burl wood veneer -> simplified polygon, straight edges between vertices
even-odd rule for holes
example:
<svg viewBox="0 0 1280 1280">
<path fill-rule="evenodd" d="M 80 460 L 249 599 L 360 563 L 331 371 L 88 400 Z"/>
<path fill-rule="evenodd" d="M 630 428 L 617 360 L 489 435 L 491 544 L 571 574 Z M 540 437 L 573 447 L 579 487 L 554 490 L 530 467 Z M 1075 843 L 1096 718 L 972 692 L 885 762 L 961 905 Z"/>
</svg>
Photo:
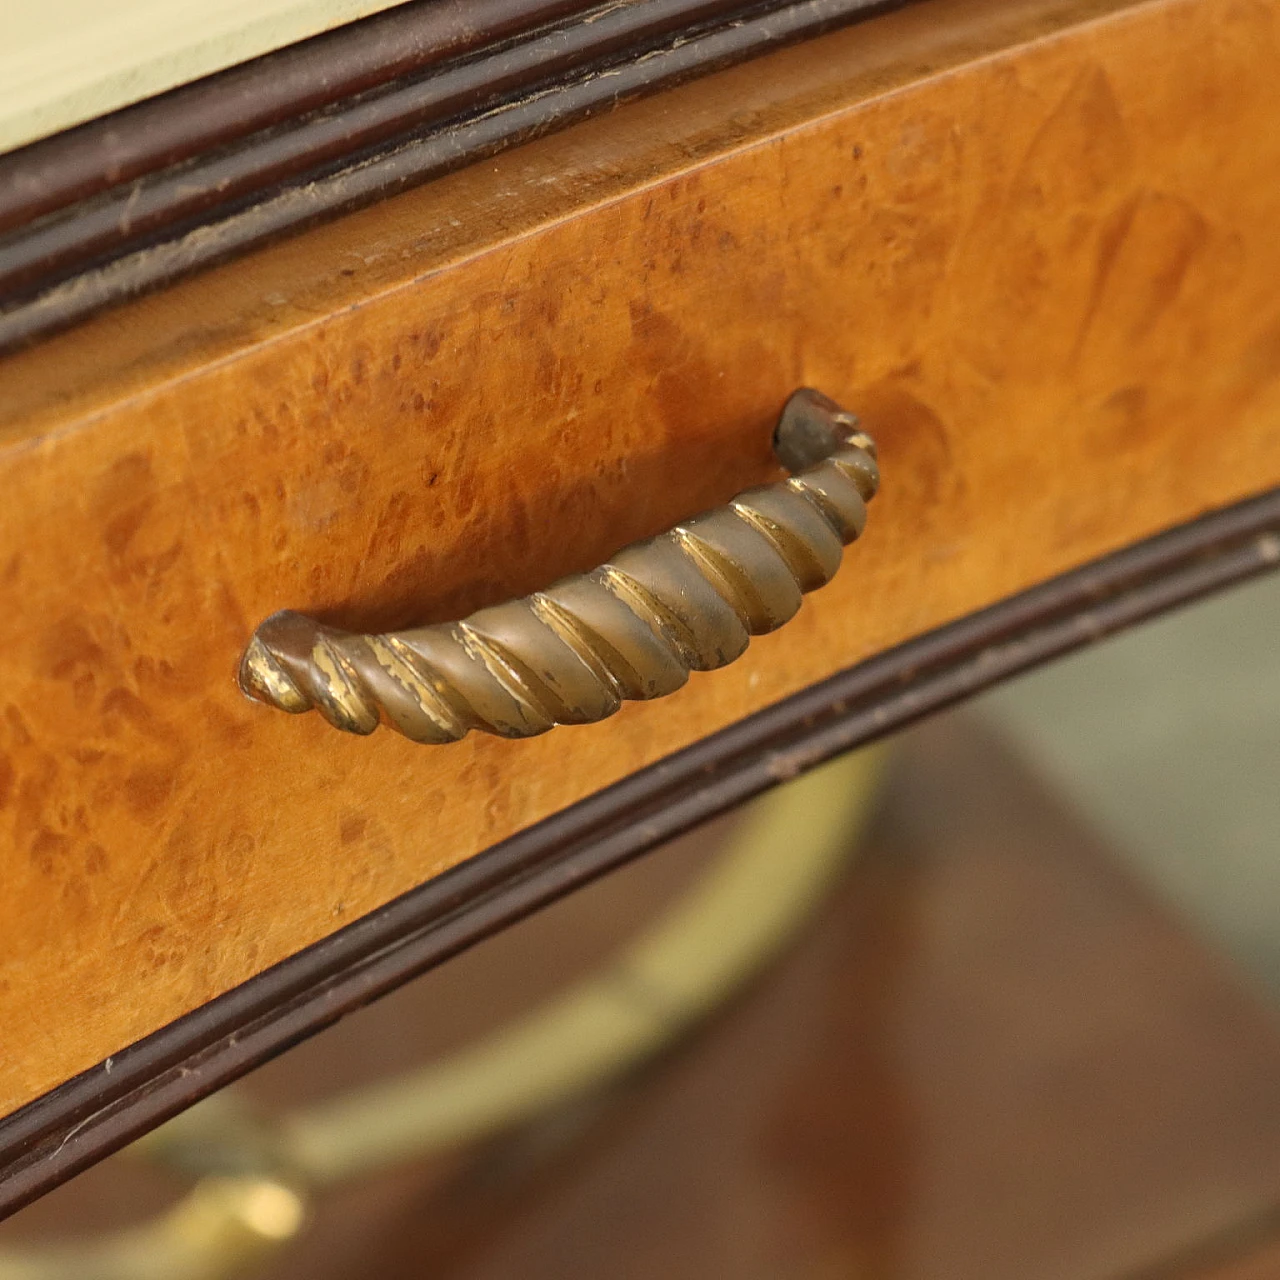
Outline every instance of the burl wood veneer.
<svg viewBox="0 0 1280 1280">
<path fill-rule="evenodd" d="M 1280 484 L 1280 32 L 1266 0 L 1157 0 L 1126 6 L 940 0 L 768 57 L 515 151 L 112 313 L 0 365 L 0 567 L 8 606 L 0 624 L 0 1114 L 10 1110 L 425 879 L 645 764 L 859 659 L 1204 510 Z M 861 410 L 880 443 L 885 486 L 841 576 L 735 666 L 604 723 L 518 743 L 481 737 L 425 749 L 384 730 L 366 741 L 247 703 L 233 682 L 239 651 L 259 618 L 287 606 L 361 629 L 444 619 L 544 584 L 773 474 L 767 432 L 786 393 L 807 382 Z"/>
</svg>

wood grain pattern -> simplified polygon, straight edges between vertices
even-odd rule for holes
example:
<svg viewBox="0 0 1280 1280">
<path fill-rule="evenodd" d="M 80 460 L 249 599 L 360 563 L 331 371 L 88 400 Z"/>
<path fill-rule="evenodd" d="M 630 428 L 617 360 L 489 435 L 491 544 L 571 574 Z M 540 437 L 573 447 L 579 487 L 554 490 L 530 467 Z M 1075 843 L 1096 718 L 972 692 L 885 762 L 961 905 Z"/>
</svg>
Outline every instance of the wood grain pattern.
<svg viewBox="0 0 1280 1280">
<path fill-rule="evenodd" d="M 0 1218 L 199 1100 L 419 975 L 675 837 L 841 752 L 881 738 L 1005 679 L 1233 583 L 1280 568 L 1280 487 L 1095 560 L 839 672 L 602 789 L 412 889 L 100 1062 L 0 1121 Z"/>
<path fill-rule="evenodd" d="M 843 885 L 773 972 L 660 1064 L 616 1093 L 488 1145 L 349 1183 L 322 1199 L 303 1236 L 267 1269 L 262 1280 L 423 1280 L 707 1280 L 1274 1280 L 1279 1271 L 1280 1039 L 1274 1014 L 1144 886 L 1132 884 L 1112 850 L 968 717 L 946 717 L 910 735 L 895 753 L 879 818 Z M 706 859 L 718 836 L 703 830 L 525 922 L 253 1074 L 239 1088 L 267 1112 L 295 1107 L 427 1061 L 521 1013 L 606 956 Z M 165 1184 L 139 1160 L 110 1161 L 0 1226 L 0 1243 L 57 1239 L 135 1221 Z"/>
<path fill-rule="evenodd" d="M 0 1112 L 12 1108 L 446 867 L 701 735 L 883 648 L 1176 521 L 1280 483 L 1280 263 L 1275 9 L 1259 0 L 1157 0 L 1114 12 L 950 1 L 904 12 L 677 91 L 465 172 L 104 318 L 1 366 L 0 476 L 15 499 L 0 514 L 6 588 L 20 605 L 0 620 L 3 829 Z M 443 618 L 534 588 L 770 475 L 767 428 L 787 392 L 812 382 L 862 410 L 881 441 L 885 488 L 857 566 L 736 667 L 604 724 L 521 743 L 477 739 L 426 751 L 384 732 L 361 742 L 251 706 L 234 690 L 234 661 L 257 619 L 287 605 L 360 629 Z"/>
</svg>

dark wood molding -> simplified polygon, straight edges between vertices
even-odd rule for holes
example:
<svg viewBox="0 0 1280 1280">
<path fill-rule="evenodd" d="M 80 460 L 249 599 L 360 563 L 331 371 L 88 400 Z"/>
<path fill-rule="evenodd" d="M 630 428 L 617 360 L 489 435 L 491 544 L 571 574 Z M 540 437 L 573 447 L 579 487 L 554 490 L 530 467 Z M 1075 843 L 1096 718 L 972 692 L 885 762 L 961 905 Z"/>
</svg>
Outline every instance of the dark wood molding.
<svg viewBox="0 0 1280 1280">
<path fill-rule="evenodd" d="M 599 0 L 415 0 L 177 88 L 0 155 L 0 232 L 6 232 L 111 188 L 180 163 L 378 87 L 591 9 Z"/>
<path fill-rule="evenodd" d="M 471 8 L 454 0 L 420 0 L 0 157 L 0 352 L 23 345 L 109 306 L 298 229 L 353 209 L 638 96 L 898 6 L 907 0 L 596 0 L 482 0 Z"/>
<path fill-rule="evenodd" d="M 862 745 L 1056 657 L 1189 601 L 1280 566 L 1280 490 L 1275 490 L 1111 555 L 862 663 L 654 765 L 527 830 L 394 901 L 83 1073 L 0 1122 L 0 1215 L 11 1212 L 252 1068 L 527 914 L 682 832 L 845 750 Z"/>
</svg>

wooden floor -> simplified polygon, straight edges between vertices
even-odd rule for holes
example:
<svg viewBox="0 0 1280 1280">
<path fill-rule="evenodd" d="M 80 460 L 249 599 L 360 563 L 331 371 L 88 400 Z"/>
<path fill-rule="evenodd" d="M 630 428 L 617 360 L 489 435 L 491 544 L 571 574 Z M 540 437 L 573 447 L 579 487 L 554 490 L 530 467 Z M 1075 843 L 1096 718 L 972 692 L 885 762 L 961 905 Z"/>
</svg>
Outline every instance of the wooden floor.
<svg viewBox="0 0 1280 1280">
<path fill-rule="evenodd" d="M 326 1200 L 309 1235 L 269 1273 L 276 1280 L 377 1276 L 390 1280 L 631 1280 L 826 1280 L 1260 1280 L 1280 1274 L 1280 1031 L 1270 1011 L 1143 889 L 1130 882 L 1106 850 L 970 718 L 944 719 L 906 738 L 870 845 L 802 944 L 762 984 L 658 1068 L 620 1092 L 458 1160 L 397 1172 Z M 264 1100 L 284 1101 L 328 1082 L 393 1066 L 476 1029 L 476 1008 L 495 1020 L 589 959 L 706 859 L 711 839 L 694 837 L 564 903 L 265 1069 L 251 1085 Z M 156 1189 L 100 1169 L 43 1201 L 0 1231 L 0 1240 L 110 1213 Z M 574 955 L 550 945 L 571 936 Z"/>
</svg>

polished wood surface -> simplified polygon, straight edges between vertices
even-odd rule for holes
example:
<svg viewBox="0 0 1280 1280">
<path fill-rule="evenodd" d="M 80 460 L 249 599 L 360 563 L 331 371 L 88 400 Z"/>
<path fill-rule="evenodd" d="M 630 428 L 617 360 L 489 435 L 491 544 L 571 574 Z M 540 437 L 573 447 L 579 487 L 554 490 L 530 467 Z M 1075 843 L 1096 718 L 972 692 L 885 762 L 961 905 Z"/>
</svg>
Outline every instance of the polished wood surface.
<svg viewBox="0 0 1280 1280">
<path fill-rule="evenodd" d="M 1126 8 L 941 0 L 713 77 L 454 176 L 113 314 L 1 365 L 4 578 L 16 607 L 0 623 L 4 702 L 0 1111 L 10 1110 L 417 883 L 652 760 L 865 656 L 1183 518 L 1280 483 L 1280 261 L 1275 10 L 1252 0 L 1156 0 Z M 886 486 L 846 573 L 779 635 L 759 640 L 738 666 L 601 725 L 522 744 L 480 739 L 424 750 L 382 732 L 366 742 L 246 704 L 234 688 L 234 663 L 254 623 L 285 605 L 363 628 L 446 618 L 546 583 L 769 475 L 768 426 L 786 393 L 810 382 L 858 407 L 881 442 Z"/>
<path fill-rule="evenodd" d="M 622 1090 L 568 1108 L 486 1146 L 360 1181 L 323 1199 L 302 1239 L 263 1273 L 263 1280 L 342 1280 L 371 1273 L 393 1280 L 599 1280 L 706 1280 L 1271 1280 L 1280 1239 L 1280 1039 L 1274 1014 L 1146 888 L 1129 881 L 1117 858 L 1001 745 L 961 716 L 907 736 L 891 769 L 880 815 L 847 880 L 787 957 L 700 1032 Z M 442 1054 L 520 1014 L 605 957 L 705 862 L 720 833 L 698 833 L 516 927 L 237 1085 L 266 1111 L 297 1106 Z M 3 1225 L 0 1246 L 134 1222 L 181 1188 L 136 1160 L 102 1166 Z"/>
<path fill-rule="evenodd" d="M 130 1046 L 0 1121 L 0 1217 L 37 1197 L 180 1111 L 415 977 L 649 851 L 836 754 L 877 740 L 1010 678 L 1193 600 L 1280 567 L 1280 488 L 1129 546 L 835 674 L 613 784 L 400 896 Z"/>
</svg>

